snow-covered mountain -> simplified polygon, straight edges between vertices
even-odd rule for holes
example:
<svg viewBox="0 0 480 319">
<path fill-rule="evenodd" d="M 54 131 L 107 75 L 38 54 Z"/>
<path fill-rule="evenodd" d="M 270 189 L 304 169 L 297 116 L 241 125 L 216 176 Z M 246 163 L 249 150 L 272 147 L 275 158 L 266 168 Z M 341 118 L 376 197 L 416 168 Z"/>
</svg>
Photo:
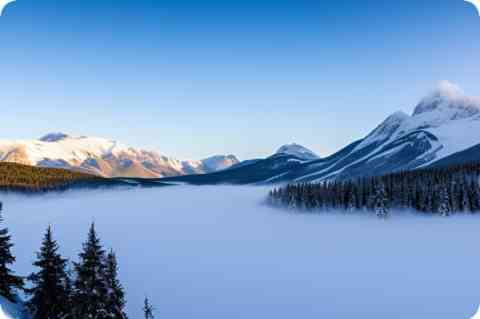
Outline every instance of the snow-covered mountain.
<svg viewBox="0 0 480 319">
<path fill-rule="evenodd" d="M 294 143 L 290 144 L 288 144 L 284 145 L 277 150 L 276 154 L 282 154 L 294 156 L 300 159 L 306 160 L 310 160 L 319 159 L 319 156 L 312 151 L 301 145 Z"/>
<path fill-rule="evenodd" d="M 397 112 L 391 115 L 365 138 L 350 145 L 330 157 L 309 163 L 286 178 L 292 178 L 296 181 L 319 181 L 333 178 L 342 179 L 373 175 L 378 175 L 398 171 L 426 167 L 480 144 L 480 136 L 475 133 L 480 131 L 480 99 L 468 97 L 456 86 L 448 82 L 442 82 L 436 89 L 421 100 L 415 108 L 413 114 L 409 115 L 402 112 Z M 480 160 L 480 158 L 467 158 L 464 160 Z"/>
<path fill-rule="evenodd" d="M 299 155 L 306 153 L 302 147 L 285 146 L 276 154 L 263 160 L 252 162 L 248 165 L 235 166 L 228 170 L 203 176 L 184 177 L 179 180 L 195 183 L 249 183 L 322 181 L 332 179 L 345 179 L 382 174 L 431 166 L 459 164 L 470 161 L 480 161 L 480 99 L 468 97 L 456 85 L 443 81 L 438 87 L 419 102 L 411 116 L 401 111 L 394 113 L 364 138 L 357 141 L 328 157 L 299 160 Z"/>
<path fill-rule="evenodd" d="M 153 178 L 191 174 L 201 174 L 213 172 L 227 168 L 238 163 L 238 159 L 232 155 L 220 155 L 197 161 L 182 161 L 158 154 L 158 153 L 130 147 L 109 139 L 83 136 L 75 137 L 62 133 L 50 133 L 37 140 L 20 140 L 16 141 L 6 140 L 0 140 L 0 161 L 17 163 L 36 166 L 62 168 L 83 171 L 107 177 L 136 177 Z"/>
</svg>

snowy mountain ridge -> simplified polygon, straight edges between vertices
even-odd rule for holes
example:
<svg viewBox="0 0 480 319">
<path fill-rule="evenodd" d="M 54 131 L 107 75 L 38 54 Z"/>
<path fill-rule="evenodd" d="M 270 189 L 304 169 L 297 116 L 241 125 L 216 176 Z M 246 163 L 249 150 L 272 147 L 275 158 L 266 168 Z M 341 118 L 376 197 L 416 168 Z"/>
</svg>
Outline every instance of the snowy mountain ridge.
<svg viewBox="0 0 480 319">
<path fill-rule="evenodd" d="M 103 138 L 82 136 L 75 137 L 62 133 L 50 133 L 37 140 L 0 140 L 0 161 L 17 163 L 36 166 L 62 168 L 83 171 L 107 177 L 145 177 L 150 178 L 179 175 L 208 173 L 227 168 L 239 162 L 234 155 L 219 155 L 199 161 L 192 160 L 182 161 L 153 152 L 132 148 L 113 140 Z"/>
<path fill-rule="evenodd" d="M 218 183 L 234 183 L 238 184 L 300 182 L 321 182 L 327 180 L 342 180 L 390 173 L 432 166 L 442 162 L 452 165 L 475 161 L 480 161 L 480 136 L 475 132 L 480 132 L 480 99 L 466 96 L 459 87 L 447 81 L 442 81 L 434 91 L 424 97 L 415 107 L 412 116 L 400 111 L 391 115 L 364 138 L 355 141 L 332 155 L 321 158 L 312 158 L 302 161 L 297 158 L 303 154 L 302 148 L 287 146 L 283 147 L 273 156 L 245 165 L 233 167 L 225 172 L 209 174 L 207 176 L 178 178 L 183 181 L 201 184 Z"/>
<path fill-rule="evenodd" d="M 379 148 L 386 143 L 390 143 L 402 137 L 421 132 L 430 133 L 437 137 L 437 141 L 432 141 L 433 144 L 428 153 L 423 154 L 424 158 L 430 157 L 434 160 L 438 160 L 444 157 L 473 146 L 480 143 L 480 139 L 473 134 L 464 134 L 480 129 L 480 99 L 468 97 L 457 86 L 446 81 L 442 81 L 439 85 L 437 89 L 423 99 L 416 107 L 411 117 L 403 112 L 397 112 L 389 117 L 357 146 L 356 151 L 378 142 Z M 425 164 L 431 161 L 427 160 Z"/>
<path fill-rule="evenodd" d="M 400 111 L 390 116 L 371 133 L 357 144 L 352 151 L 342 158 L 346 165 L 335 165 L 340 169 L 332 171 L 326 168 L 315 171 L 312 175 L 306 175 L 297 179 L 301 180 L 308 179 L 313 176 L 318 177 L 317 181 L 338 177 L 343 178 L 362 176 L 362 171 L 380 174 L 429 166 L 435 162 L 449 156 L 480 144 L 480 137 L 471 133 L 480 131 L 480 99 L 466 96 L 458 86 L 446 81 L 442 81 L 435 90 L 421 100 L 416 106 L 411 116 Z"/>
<path fill-rule="evenodd" d="M 301 145 L 294 143 L 290 144 L 287 144 L 280 147 L 275 154 L 275 155 L 280 154 L 284 154 L 294 156 L 300 159 L 307 160 L 311 160 L 320 158 L 319 156 L 312 151 Z"/>
</svg>

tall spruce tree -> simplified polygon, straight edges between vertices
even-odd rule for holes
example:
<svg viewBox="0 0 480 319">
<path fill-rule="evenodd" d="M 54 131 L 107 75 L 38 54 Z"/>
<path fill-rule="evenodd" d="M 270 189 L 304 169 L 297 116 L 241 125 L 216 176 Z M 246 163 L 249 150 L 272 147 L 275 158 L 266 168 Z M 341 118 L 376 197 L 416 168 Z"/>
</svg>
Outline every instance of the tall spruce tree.
<svg viewBox="0 0 480 319">
<path fill-rule="evenodd" d="M 347 209 L 349 211 L 354 211 L 357 207 L 357 201 L 356 194 L 354 190 L 352 190 L 348 193 L 347 194 L 348 198 L 348 202 Z"/>
<path fill-rule="evenodd" d="M 66 267 L 66 271 L 65 290 L 66 296 L 68 296 L 68 300 L 66 302 L 70 307 L 68 314 L 61 319 L 76 319 L 74 310 L 75 310 L 74 298 L 73 275 L 72 265 L 69 261 Z"/>
<path fill-rule="evenodd" d="M 388 199 L 384 184 L 381 182 L 376 186 L 375 199 L 375 211 L 377 216 L 381 218 L 386 218 L 388 215 Z"/>
<path fill-rule="evenodd" d="M 83 245 L 83 249 L 79 256 L 79 262 L 74 264 L 76 277 L 74 283 L 74 312 L 75 318 L 88 319 L 110 319 L 108 309 L 108 287 L 105 278 L 106 273 L 105 252 L 97 235 L 94 223 L 90 228 L 87 241 Z"/>
<path fill-rule="evenodd" d="M 67 318 L 71 310 L 69 281 L 67 270 L 67 259 L 62 258 L 58 251 L 59 247 L 57 243 L 52 236 L 52 228 L 48 227 L 41 246 L 40 250 L 37 254 L 37 260 L 32 264 L 39 269 L 37 273 L 32 273 L 27 279 L 32 283 L 32 288 L 27 289 L 27 294 L 32 297 L 27 304 L 33 319 Z"/>
<path fill-rule="evenodd" d="M 17 290 L 23 289 L 23 280 L 21 277 L 14 275 L 14 273 L 9 267 L 17 260 L 14 256 L 11 251 L 13 245 L 11 241 L 11 237 L 7 228 L 1 228 L 0 231 L 0 295 L 4 297 L 13 302 L 15 302 L 15 297 Z M 0 210 L 0 224 L 4 223 L 3 222 L 3 216 Z"/>
<path fill-rule="evenodd" d="M 448 192 L 448 190 L 446 186 L 441 186 L 440 189 L 439 198 L 439 202 L 440 200 L 438 211 L 441 216 L 449 216 L 451 211 L 450 198 Z"/>
<path fill-rule="evenodd" d="M 108 310 L 109 318 L 116 319 L 126 319 L 127 317 L 124 311 L 125 305 L 125 293 L 123 288 L 118 278 L 118 266 L 117 259 L 115 254 L 112 249 L 107 255 L 106 266 L 106 270 L 105 277 L 107 285 L 108 291 L 108 295 L 107 306 Z"/>
<path fill-rule="evenodd" d="M 143 310 L 144 314 L 144 318 L 147 319 L 154 319 L 154 309 L 150 302 L 148 298 L 146 298 L 145 297 Z"/>
</svg>

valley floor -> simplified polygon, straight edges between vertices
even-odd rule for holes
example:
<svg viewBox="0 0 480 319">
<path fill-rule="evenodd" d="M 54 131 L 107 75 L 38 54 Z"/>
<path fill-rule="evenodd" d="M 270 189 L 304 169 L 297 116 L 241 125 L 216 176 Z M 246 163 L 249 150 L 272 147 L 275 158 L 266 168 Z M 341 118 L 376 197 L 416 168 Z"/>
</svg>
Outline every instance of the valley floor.
<svg viewBox="0 0 480 319">
<path fill-rule="evenodd" d="M 140 318 L 143 299 L 147 294 L 155 307 L 157 318 L 264 319 L 316 318 L 428 319 L 470 318 L 480 303 L 478 289 L 480 285 L 478 244 L 479 216 L 460 215 L 449 218 L 419 216 L 414 214 L 397 214 L 384 221 L 370 215 L 320 214 L 316 215 L 290 214 L 262 205 L 269 189 L 257 187 L 183 187 L 72 191 L 29 197 L 11 194 L 3 195 L 5 221 L 12 233 L 17 259 L 15 267 L 18 274 L 25 275 L 32 271 L 31 264 L 47 225 L 51 224 L 64 254 L 75 260 L 91 222 L 95 221 L 104 246 L 115 248 L 120 266 L 120 275 L 127 292 L 129 318 Z"/>
</svg>

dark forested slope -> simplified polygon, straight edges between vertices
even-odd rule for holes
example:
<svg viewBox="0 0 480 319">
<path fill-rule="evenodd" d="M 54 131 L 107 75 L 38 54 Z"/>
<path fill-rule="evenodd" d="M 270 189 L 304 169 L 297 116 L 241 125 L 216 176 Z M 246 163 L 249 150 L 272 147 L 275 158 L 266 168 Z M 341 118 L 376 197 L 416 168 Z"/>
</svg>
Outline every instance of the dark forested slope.
<svg viewBox="0 0 480 319">
<path fill-rule="evenodd" d="M 61 169 L 43 168 L 35 167 L 12 163 L 0 163 L 0 190 L 29 191 L 33 191 L 60 190 L 76 184 L 87 183 L 95 184 L 104 182 L 106 180 L 95 176 Z"/>
<path fill-rule="evenodd" d="M 390 208 L 395 209 L 407 209 L 427 213 L 437 213 L 444 216 L 459 212 L 469 212 L 474 213 L 480 211 L 480 163 L 474 163 L 468 164 L 441 168 L 432 168 L 401 172 L 377 177 L 367 177 L 343 181 L 332 181 L 320 183 L 301 183 L 291 184 L 277 188 L 271 191 L 268 198 L 269 203 L 275 206 L 285 207 L 307 211 L 344 210 L 375 210 L 379 216 L 385 216 Z"/>
</svg>

